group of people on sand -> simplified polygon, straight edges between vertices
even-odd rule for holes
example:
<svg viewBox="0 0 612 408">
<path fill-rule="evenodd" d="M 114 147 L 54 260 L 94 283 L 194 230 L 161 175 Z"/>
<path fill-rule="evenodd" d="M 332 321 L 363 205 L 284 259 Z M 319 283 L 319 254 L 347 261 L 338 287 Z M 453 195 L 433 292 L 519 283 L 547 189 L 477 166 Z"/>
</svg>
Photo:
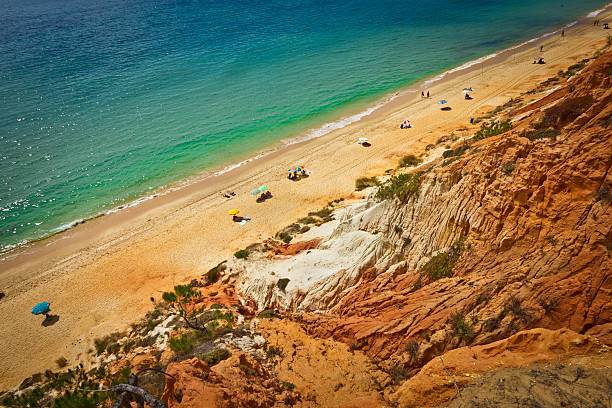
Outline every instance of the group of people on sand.
<svg viewBox="0 0 612 408">
<path fill-rule="evenodd" d="M 430 97 L 430 93 L 428 90 L 426 96 L 424 92 L 425 91 L 421 91 L 421 97 L 423 98 L 427 97 L 425 98 L 429 98 Z"/>
<path fill-rule="evenodd" d="M 261 202 L 265 201 L 265 200 L 273 197 L 270 191 L 265 191 L 267 192 L 262 192 L 262 194 L 257 198 L 256 202 L 260 203 Z"/>
<path fill-rule="evenodd" d="M 305 168 L 301 167 L 294 169 L 288 171 L 288 173 L 287 177 L 289 180 L 296 181 L 300 180 L 303 178 L 308 177 L 308 173 Z"/>
</svg>

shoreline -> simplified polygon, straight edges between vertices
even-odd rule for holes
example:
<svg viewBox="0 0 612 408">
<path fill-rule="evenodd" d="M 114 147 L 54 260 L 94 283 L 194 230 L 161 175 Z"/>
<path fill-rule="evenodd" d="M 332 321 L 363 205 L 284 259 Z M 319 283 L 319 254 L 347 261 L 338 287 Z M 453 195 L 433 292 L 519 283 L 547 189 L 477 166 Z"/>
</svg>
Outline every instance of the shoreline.
<svg viewBox="0 0 612 408">
<path fill-rule="evenodd" d="M 383 107 L 358 121 L 317 138 L 293 144 L 211 179 L 200 180 L 177 191 L 106 216 L 99 216 L 68 230 L 37 242 L 36 248 L 23 248 L 23 258 L 3 259 L 0 280 L 7 295 L 0 303 L 0 313 L 14 317 L 7 320 L 2 339 L 6 346 L 2 351 L 1 388 L 14 384 L 25 376 L 49 366 L 60 356 L 67 357 L 71 363 L 86 362 L 86 351 L 95 337 L 128 325 L 151 307 L 149 296 L 159 297 L 159 291 L 205 272 L 239 248 L 272 235 L 282 227 L 333 198 L 350 196 L 354 191 L 354 178 L 365 175 L 380 174 L 390 166 L 395 167 L 398 158 L 409 153 L 422 154 L 426 145 L 440 136 L 464 127 L 469 134 L 478 128 L 467 124 L 467 118 L 481 114 L 533 87 L 562 67 L 567 67 L 581 55 L 591 55 L 605 40 L 602 33 L 593 31 L 590 26 L 577 23 L 564 40 L 547 38 L 546 65 L 532 66 L 527 55 L 537 40 L 460 71 L 452 72 L 432 85 L 433 99 L 418 99 L 416 93 L 405 90 Z M 47 328 L 37 327 L 28 309 L 33 299 L 51 299 L 54 311 L 62 316 L 60 324 Z M 301 159 L 305 166 L 314 170 L 313 176 L 300 182 L 290 184 L 279 171 Z M 248 191 L 260 182 L 267 184 L 275 196 L 268 204 L 255 204 Z M 244 228 L 228 221 L 228 208 L 239 208 L 254 219 Z M 459 91 L 462 85 L 474 86 L 474 101 L 465 102 Z M 434 101 L 443 96 L 448 99 L 454 111 L 441 113 Z M 33 339 L 32 354 L 24 357 L 19 351 L 27 338 Z M 415 128 L 401 131 L 397 125 L 407 116 L 414 122 Z M 359 136 L 368 136 L 374 145 L 367 149 L 355 144 Z M 230 200 L 220 198 L 219 191 L 235 190 L 238 195 Z"/>
<path fill-rule="evenodd" d="M 194 184 L 202 183 L 208 180 L 231 172 L 254 161 L 264 159 L 273 154 L 294 145 L 300 145 L 311 140 L 319 138 L 357 122 L 384 108 L 398 97 L 410 95 L 414 97 L 418 94 L 419 90 L 432 86 L 449 76 L 469 72 L 477 67 L 484 67 L 488 62 L 496 63 L 530 45 L 545 41 L 549 37 L 565 29 L 569 29 L 612 8 L 612 3 L 608 3 L 603 7 L 576 17 L 576 19 L 552 31 L 546 32 L 517 44 L 490 53 L 464 63 L 456 67 L 444 69 L 408 83 L 398 90 L 392 91 L 378 98 L 373 102 L 354 107 L 339 110 L 337 118 L 314 128 L 308 129 L 297 135 L 281 139 L 245 157 L 230 159 L 225 163 L 208 169 L 204 169 L 166 185 L 160 186 L 149 194 L 143 195 L 119 205 L 90 216 L 73 220 L 53 229 L 49 234 L 38 238 L 27 239 L 16 244 L 10 244 L 0 248 L 0 264 L 6 260 L 10 260 L 21 256 L 26 249 L 37 245 L 94 220 L 98 218 L 115 214 L 159 197 L 168 195 Z M 403 97 L 403 103 L 408 102 Z"/>
</svg>

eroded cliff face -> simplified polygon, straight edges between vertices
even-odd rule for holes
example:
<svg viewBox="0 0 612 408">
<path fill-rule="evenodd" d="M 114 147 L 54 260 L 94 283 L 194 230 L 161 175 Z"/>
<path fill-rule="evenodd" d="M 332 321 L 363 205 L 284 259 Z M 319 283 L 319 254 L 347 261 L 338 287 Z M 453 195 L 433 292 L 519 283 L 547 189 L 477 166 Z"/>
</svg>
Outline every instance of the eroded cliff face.
<svg viewBox="0 0 612 408">
<path fill-rule="evenodd" d="M 276 268 L 272 277 L 258 277 L 257 286 L 245 266 L 237 262 L 233 270 L 239 278 L 240 295 L 256 300 L 260 308 L 279 308 L 295 315 L 313 336 L 333 338 L 360 349 L 387 370 L 399 369 L 414 374 L 427 361 L 457 347 L 489 344 L 528 328 L 568 329 L 595 337 L 604 344 L 612 344 L 612 280 L 610 256 L 612 249 L 612 173 L 612 120 L 611 53 L 607 53 L 586 67 L 584 71 L 534 103 L 504 114 L 513 121 L 513 130 L 481 141 L 465 140 L 455 146 L 468 145 L 463 154 L 422 168 L 418 193 L 402 201 L 396 198 L 383 201 L 373 198 L 336 212 L 336 222 L 317 247 L 284 261 L 289 268 L 268 259 L 266 268 Z M 422 269 L 435 255 L 450 252 L 458 257 L 450 278 L 433 279 Z M 289 277 L 292 269 L 311 276 L 307 284 L 296 282 L 282 291 L 275 287 L 278 278 Z M 316 273 L 321 266 L 326 273 Z"/>
</svg>

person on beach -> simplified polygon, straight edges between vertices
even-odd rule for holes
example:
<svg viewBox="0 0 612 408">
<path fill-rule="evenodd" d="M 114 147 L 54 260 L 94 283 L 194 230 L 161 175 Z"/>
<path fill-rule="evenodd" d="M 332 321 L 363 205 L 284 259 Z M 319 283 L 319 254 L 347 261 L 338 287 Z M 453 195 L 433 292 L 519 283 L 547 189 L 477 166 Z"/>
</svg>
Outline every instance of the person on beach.
<svg viewBox="0 0 612 408">
<path fill-rule="evenodd" d="M 474 99 L 468 94 L 470 93 L 466 93 L 465 96 L 465 100 L 469 100 Z"/>
<path fill-rule="evenodd" d="M 424 92 L 425 91 L 421 91 L 421 97 L 424 98 L 425 97 Z"/>
<path fill-rule="evenodd" d="M 232 220 L 234 222 L 248 221 L 252 219 L 249 217 L 244 217 L 236 215 L 233 215 Z"/>
<path fill-rule="evenodd" d="M 561 35 L 562 39 L 563 37 L 564 39 L 565 33 L 563 28 Z"/>
<path fill-rule="evenodd" d="M 541 45 L 540 48 L 540 52 L 543 52 L 543 45 Z"/>
<path fill-rule="evenodd" d="M 427 98 L 431 97 L 430 96 L 430 92 L 428 90 L 427 92 Z"/>
</svg>

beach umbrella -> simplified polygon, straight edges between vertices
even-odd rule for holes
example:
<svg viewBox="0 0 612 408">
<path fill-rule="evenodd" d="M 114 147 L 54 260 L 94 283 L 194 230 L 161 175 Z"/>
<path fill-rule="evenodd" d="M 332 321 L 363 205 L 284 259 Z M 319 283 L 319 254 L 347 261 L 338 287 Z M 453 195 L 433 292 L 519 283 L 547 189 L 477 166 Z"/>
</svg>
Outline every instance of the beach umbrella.
<svg viewBox="0 0 612 408">
<path fill-rule="evenodd" d="M 263 185 L 259 187 L 258 190 L 260 192 L 266 191 L 267 190 L 267 186 Z"/>
<path fill-rule="evenodd" d="M 360 141 L 358 142 L 367 142 L 368 140 L 368 138 L 362 137 L 361 136 L 358 140 Z"/>
<path fill-rule="evenodd" d="M 259 194 L 260 190 L 259 192 L 259 189 L 257 189 L 250 191 L 251 196 L 252 195 L 256 195 Z"/>
<path fill-rule="evenodd" d="M 534 57 L 534 60 L 538 61 L 536 60 L 541 60 L 544 58 L 540 56 L 536 57 Z"/>
<path fill-rule="evenodd" d="M 447 102 L 447 100 L 442 100 L 436 103 L 440 104 L 446 104 Z"/>
<path fill-rule="evenodd" d="M 461 92 L 466 93 L 472 92 L 472 91 L 468 89 L 465 89 Z"/>
<path fill-rule="evenodd" d="M 42 302 L 34 306 L 32 310 L 32 314 L 36 315 L 43 314 L 47 313 L 50 309 L 50 303 L 48 302 Z"/>
<path fill-rule="evenodd" d="M 239 210 L 237 209 L 230 209 L 228 212 L 229 215 L 235 215 L 239 213 Z"/>
</svg>

